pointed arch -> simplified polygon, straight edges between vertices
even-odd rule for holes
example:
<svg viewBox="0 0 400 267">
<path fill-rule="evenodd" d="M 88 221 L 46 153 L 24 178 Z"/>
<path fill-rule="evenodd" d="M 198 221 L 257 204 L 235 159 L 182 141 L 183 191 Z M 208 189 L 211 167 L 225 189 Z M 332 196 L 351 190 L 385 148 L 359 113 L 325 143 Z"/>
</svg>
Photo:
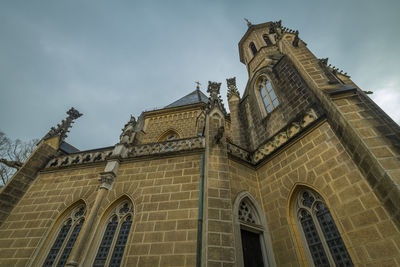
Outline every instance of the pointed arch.
<svg viewBox="0 0 400 267">
<path fill-rule="evenodd" d="M 295 229 L 291 229 L 295 234 L 296 240 L 299 248 L 302 248 L 301 255 L 306 262 L 312 266 L 354 266 L 349 252 L 341 235 L 340 224 L 337 224 L 329 206 L 325 199 L 315 188 L 302 184 L 296 184 L 291 191 L 289 199 L 289 222 Z"/>
<path fill-rule="evenodd" d="M 86 265 L 95 266 L 120 266 L 129 239 L 131 235 L 132 226 L 134 219 L 134 207 L 132 199 L 124 194 L 108 206 L 102 216 L 95 232 L 95 235 L 93 239 L 91 250 L 88 254 Z"/>
<path fill-rule="evenodd" d="M 47 266 L 64 266 L 77 239 L 78 239 L 80 231 L 84 223 L 86 214 L 87 206 L 83 199 L 79 199 L 64 209 L 57 218 L 43 242 L 39 247 L 40 249 L 36 257 L 33 257 L 32 265 Z"/>
<path fill-rule="evenodd" d="M 257 243 L 257 248 L 259 248 L 261 255 L 260 255 L 262 263 L 258 264 L 261 266 L 276 266 L 270 236 L 265 218 L 261 207 L 252 195 L 246 191 L 241 191 L 234 200 L 233 210 L 235 234 L 235 243 L 238 266 L 245 266 L 244 250 L 246 235 L 250 235 L 253 240 L 259 240 L 259 247 Z"/>
<path fill-rule="evenodd" d="M 182 138 L 181 136 L 176 129 L 171 128 L 165 131 L 158 137 L 157 142 L 167 141 L 174 140 Z"/>
</svg>

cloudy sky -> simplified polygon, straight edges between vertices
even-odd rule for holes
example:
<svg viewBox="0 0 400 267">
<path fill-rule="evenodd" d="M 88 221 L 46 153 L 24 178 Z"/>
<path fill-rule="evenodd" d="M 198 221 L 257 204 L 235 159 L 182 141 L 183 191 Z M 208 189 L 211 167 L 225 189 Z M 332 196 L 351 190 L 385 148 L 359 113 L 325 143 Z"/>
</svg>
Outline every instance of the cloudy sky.
<svg viewBox="0 0 400 267">
<path fill-rule="evenodd" d="M 117 142 L 122 127 L 129 119 L 130 114 L 137 116 L 144 110 L 167 105 L 195 89 L 194 81 L 201 81 L 204 93 L 208 80 L 223 82 L 222 95 L 226 96 L 225 78 L 236 76 L 239 89 L 243 93 L 247 78 L 246 68 L 239 61 L 237 44 L 247 28 L 243 18 L 247 18 L 255 24 L 282 19 L 284 26 L 299 30 L 300 36 L 317 57 L 329 57 L 330 63 L 349 73 L 354 81 L 364 90 L 374 91 L 372 97 L 395 121 L 400 122 L 400 15 L 400 0 L 369 1 L 365 0 L 330 1 L 311 0 L 295 1 L 238 1 L 234 0 L 192 1 L 147 1 L 76 1 L 34 1 L 2 0 L 0 6 L 0 129 L 10 137 L 25 140 L 41 137 L 66 116 L 65 112 L 72 106 L 84 114 L 74 125 L 66 141 L 82 150 L 112 145 Z"/>
</svg>

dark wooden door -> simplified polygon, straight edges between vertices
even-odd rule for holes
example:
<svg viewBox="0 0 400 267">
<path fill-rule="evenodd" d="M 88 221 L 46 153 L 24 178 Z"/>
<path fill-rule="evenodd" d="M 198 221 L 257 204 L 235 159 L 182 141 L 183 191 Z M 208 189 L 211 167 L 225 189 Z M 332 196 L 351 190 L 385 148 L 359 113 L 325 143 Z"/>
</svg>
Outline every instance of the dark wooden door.
<svg viewBox="0 0 400 267">
<path fill-rule="evenodd" d="M 243 253 L 244 263 L 244 267 L 264 267 L 261 246 L 260 239 L 260 235 L 252 232 L 241 229 L 241 234 Z"/>
</svg>

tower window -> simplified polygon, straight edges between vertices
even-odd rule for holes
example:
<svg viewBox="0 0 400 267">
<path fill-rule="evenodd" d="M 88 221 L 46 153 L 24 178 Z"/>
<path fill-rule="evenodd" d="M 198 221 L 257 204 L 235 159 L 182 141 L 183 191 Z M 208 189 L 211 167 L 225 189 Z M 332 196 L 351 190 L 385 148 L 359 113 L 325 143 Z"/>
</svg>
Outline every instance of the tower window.
<svg viewBox="0 0 400 267">
<path fill-rule="evenodd" d="M 132 223 L 132 218 L 133 216 L 131 203 L 128 201 L 124 201 L 118 205 L 113 209 L 109 215 L 103 230 L 102 239 L 95 258 L 93 266 L 97 267 L 104 266 L 111 266 L 116 267 L 120 266 L 129 234 Z"/>
<path fill-rule="evenodd" d="M 266 35 L 263 35 L 263 38 L 265 42 L 267 45 L 268 46 L 272 46 L 273 44 L 268 36 L 269 35 L 264 34 Z"/>
<path fill-rule="evenodd" d="M 303 241 L 307 244 L 308 254 L 314 263 L 315 266 L 354 266 L 331 214 L 323 199 L 320 195 L 313 191 L 304 189 L 298 194 L 296 202 L 296 216 L 299 228 L 300 228 L 303 235 Z"/>
<path fill-rule="evenodd" d="M 259 87 L 259 91 L 265 108 L 267 112 L 268 113 L 269 113 L 280 104 L 277 98 L 271 83 L 269 80 L 265 79 L 260 82 Z"/>
<path fill-rule="evenodd" d="M 254 56 L 257 52 L 257 49 L 254 43 L 252 41 L 250 44 L 250 48 Z"/>
<path fill-rule="evenodd" d="M 68 258 L 76 240 L 84 222 L 85 206 L 81 205 L 74 209 L 67 215 L 63 221 L 59 230 L 56 238 L 42 266 L 64 266 Z"/>
</svg>

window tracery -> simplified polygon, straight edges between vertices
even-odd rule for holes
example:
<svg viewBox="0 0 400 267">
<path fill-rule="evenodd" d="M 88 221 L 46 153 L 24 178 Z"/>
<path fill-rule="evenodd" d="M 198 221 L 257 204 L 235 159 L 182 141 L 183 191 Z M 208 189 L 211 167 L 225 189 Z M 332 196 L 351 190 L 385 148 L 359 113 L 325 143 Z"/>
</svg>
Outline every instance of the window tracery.
<svg viewBox="0 0 400 267">
<path fill-rule="evenodd" d="M 242 200 L 240 203 L 239 211 L 238 212 L 239 220 L 250 223 L 256 224 L 256 220 L 255 219 L 256 217 L 253 210 L 252 209 L 246 202 L 245 200 Z"/>
<path fill-rule="evenodd" d="M 102 266 L 109 266 L 116 267 L 120 266 L 126 245 L 132 223 L 133 215 L 132 205 L 131 202 L 126 200 L 121 203 L 114 208 L 110 213 L 106 221 L 106 225 L 103 234 L 93 265 L 97 267 Z"/>
<path fill-rule="evenodd" d="M 164 133 L 158 138 L 158 142 L 168 141 L 177 140 L 175 139 L 180 139 L 180 137 L 178 133 L 176 131 L 172 130 L 168 130 L 168 131 Z"/>
<path fill-rule="evenodd" d="M 346 248 L 331 214 L 324 201 L 320 195 L 313 191 L 304 189 L 297 195 L 296 208 L 297 220 L 303 234 L 304 241 L 307 245 L 310 255 L 315 266 L 354 266 L 349 254 Z"/>
<path fill-rule="evenodd" d="M 264 77 L 260 80 L 258 87 L 262 102 L 267 113 L 271 112 L 279 105 L 279 101 L 272 86 L 271 81 Z"/>
<path fill-rule="evenodd" d="M 62 225 L 52 246 L 42 266 L 64 266 L 68 258 L 78 236 L 84 222 L 85 218 L 85 212 L 86 210 L 85 205 L 79 205 L 70 212 L 67 215 L 64 219 L 61 225 Z"/>
</svg>

